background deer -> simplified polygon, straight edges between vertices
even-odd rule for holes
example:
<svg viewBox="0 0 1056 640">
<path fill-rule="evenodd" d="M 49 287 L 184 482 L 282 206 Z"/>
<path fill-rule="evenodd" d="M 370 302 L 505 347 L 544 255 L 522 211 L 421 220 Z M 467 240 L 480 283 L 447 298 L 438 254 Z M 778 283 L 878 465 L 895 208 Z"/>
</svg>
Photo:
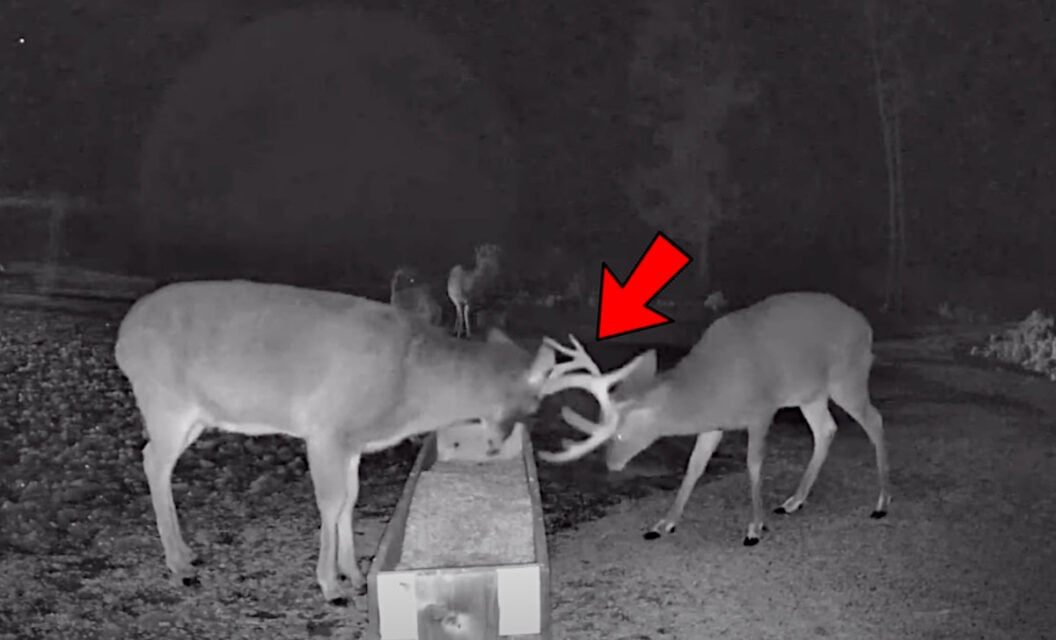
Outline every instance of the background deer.
<svg viewBox="0 0 1056 640">
<path fill-rule="evenodd" d="M 365 583 L 354 553 L 352 518 L 359 487 L 358 472 L 361 455 L 392 447 L 409 436 L 474 419 L 502 426 L 536 409 L 542 384 L 555 359 L 551 348 L 541 344 L 534 358 L 499 331 L 491 331 L 486 342 L 467 342 L 450 337 L 443 330 L 421 324 L 389 305 L 350 295 L 245 281 L 186 282 L 163 287 L 137 301 L 120 324 L 115 350 L 118 366 L 129 380 L 149 438 L 143 450 L 143 463 L 167 564 L 173 575 L 187 584 L 195 579 L 194 555 L 182 537 L 171 490 L 171 474 L 180 455 L 208 426 L 247 435 L 283 434 L 304 439 L 321 521 L 317 579 L 326 599 L 337 602 L 365 593 Z"/>
<path fill-rule="evenodd" d="M 714 314 L 721 313 L 727 307 L 728 303 L 722 291 L 715 291 L 707 296 L 703 304 L 704 307 Z"/>
<path fill-rule="evenodd" d="M 590 437 L 579 442 L 566 441 L 562 453 L 539 452 L 540 457 L 551 462 L 574 461 L 607 442 L 606 463 L 610 470 L 619 471 L 636 455 L 660 437 L 699 434 L 680 487 L 669 512 L 644 535 L 649 540 L 674 531 L 694 487 L 726 431 L 746 429 L 748 437 L 747 466 L 751 484 L 752 515 L 743 544 L 756 545 L 764 528 L 760 475 L 766 437 L 776 410 L 783 407 L 800 407 L 815 438 L 813 454 L 795 493 L 774 511 L 785 515 L 802 508 L 825 460 L 837 427 L 827 405 L 831 398 L 863 427 L 875 449 L 880 492 L 871 517 L 883 518 L 889 505 L 888 468 L 881 416 L 871 402 L 867 384 L 873 359 L 871 326 L 862 314 L 828 294 L 796 292 L 777 295 L 717 319 L 683 360 L 671 370 L 657 374 L 655 350 L 644 353 L 617 370 L 603 375 L 579 342 L 572 338 L 572 349 L 547 340 L 547 344 L 573 358 L 556 366 L 543 392 L 546 396 L 571 387 L 587 390 L 599 400 L 600 420 L 593 423 L 567 407 L 561 412 L 564 420 Z M 609 393 L 614 385 L 620 384 L 614 396 Z"/>
<path fill-rule="evenodd" d="M 429 284 L 420 281 L 418 272 L 413 268 L 402 266 L 396 269 L 390 282 L 390 304 L 420 318 L 428 324 L 433 325 L 440 325 L 442 316 L 442 309 L 433 295 Z"/>
<path fill-rule="evenodd" d="M 470 318 L 472 307 L 477 305 L 498 275 L 500 248 L 493 244 L 485 244 L 477 247 L 475 251 L 475 264 L 471 270 L 460 264 L 454 265 L 449 273 L 447 287 L 448 295 L 455 308 L 455 335 L 471 337 Z"/>
</svg>

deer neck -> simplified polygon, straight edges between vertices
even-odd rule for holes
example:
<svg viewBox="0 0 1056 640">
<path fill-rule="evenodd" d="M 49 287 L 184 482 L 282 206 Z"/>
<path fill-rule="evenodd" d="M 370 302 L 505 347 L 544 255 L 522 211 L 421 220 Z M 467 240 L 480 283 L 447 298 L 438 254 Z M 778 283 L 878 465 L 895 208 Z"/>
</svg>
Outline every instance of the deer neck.
<svg viewBox="0 0 1056 640">
<path fill-rule="evenodd" d="M 489 419 L 496 417 L 491 414 L 501 408 L 506 400 L 505 394 L 512 391 L 513 375 L 527 370 L 530 358 L 512 348 L 508 354 L 498 345 L 460 340 L 444 335 L 434 335 L 430 340 L 418 339 L 409 355 L 407 401 L 403 419 L 421 425 L 426 430 L 452 423 L 480 418 Z"/>
<path fill-rule="evenodd" d="M 668 377 L 664 375 L 635 402 L 632 411 L 648 411 L 648 419 L 657 433 L 658 437 L 686 435 L 692 427 L 693 420 L 691 414 L 684 405 L 685 398 L 672 386 Z"/>
<path fill-rule="evenodd" d="M 667 423 L 668 435 L 691 435 L 717 429 L 726 430 L 741 430 L 759 418 L 763 408 L 755 397 L 758 391 L 749 385 L 742 385 L 735 366 L 717 373 L 705 363 L 682 361 L 687 365 L 676 367 L 658 388 L 655 402 L 664 404 L 658 418 Z"/>
</svg>

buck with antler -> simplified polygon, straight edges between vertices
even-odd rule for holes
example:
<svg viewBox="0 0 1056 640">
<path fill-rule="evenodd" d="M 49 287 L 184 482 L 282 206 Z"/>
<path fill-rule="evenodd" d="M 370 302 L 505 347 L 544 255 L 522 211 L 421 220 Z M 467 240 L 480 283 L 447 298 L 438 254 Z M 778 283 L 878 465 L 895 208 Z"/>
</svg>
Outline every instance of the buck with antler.
<svg viewBox="0 0 1056 640">
<path fill-rule="evenodd" d="M 478 303 L 499 272 L 499 258 L 501 251 L 499 246 L 492 244 L 485 244 L 477 247 L 475 251 L 475 264 L 471 270 L 460 264 L 454 265 L 449 273 L 447 292 L 456 312 L 454 332 L 456 336 L 471 337 L 470 319 L 472 307 Z"/>
<path fill-rule="evenodd" d="M 774 512 L 788 514 L 802 508 L 826 458 L 837 427 L 827 405 L 831 398 L 863 427 L 875 449 L 880 491 L 872 517 L 883 518 L 889 505 L 888 468 L 881 415 L 869 400 L 868 383 L 872 361 L 872 329 L 865 317 L 830 294 L 797 292 L 777 295 L 717 319 L 683 360 L 674 368 L 658 375 L 655 350 L 646 351 L 615 371 L 603 374 L 574 336 L 571 349 L 546 338 L 549 345 L 572 359 L 555 366 L 543 392 L 547 395 L 575 388 L 587 390 L 599 400 L 600 419 L 594 423 L 567 407 L 561 412 L 565 422 L 590 436 L 582 441 L 566 441 L 563 452 L 540 452 L 540 457 L 553 463 L 579 459 L 607 442 L 606 462 L 609 470 L 620 471 L 631 459 L 662 436 L 698 435 L 682 483 L 668 513 L 644 535 L 649 540 L 674 531 L 695 485 L 726 431 L 746 429 L 748 437 L 747 466 L 750 479 L 752 510 L 744 545 L 756 545 L 764 529 L 761 477 L 765 440 L 775 413 L 781 407 L 800 407 L 815 437 L 813 454 L 796 491 Z"/>
<path fill-rule="evenodd" d="M 129 380 L 149 438 L 143 450 L 143 463 L 167 564 L 173 575 L 187 584 L 195 579 L 194 555 L 182 537 L 171 490 L 171 476 L 179 456 L 208 426 L 247 435 L 283 434 L 304 439 L 321 522 L 317 580 L 327 600 L 338 601 L 364 594 L 366 586 L 354 552 L 352 518 L 359 487 L 360 456 L 388 448 L 408 437 L 469 420 L 482 420 L 494 425 L 510 425 L 517 416 L 534 411 L 555 353 L 542 344 L 534 357 L 496 330 L 483 342 L 459 341 L 387 304 L 344 294 L 245 281 L 186 282 L 166 286 L 138 300 L 120 325 L 115 351 L 118 366 Z"/>
</svg>

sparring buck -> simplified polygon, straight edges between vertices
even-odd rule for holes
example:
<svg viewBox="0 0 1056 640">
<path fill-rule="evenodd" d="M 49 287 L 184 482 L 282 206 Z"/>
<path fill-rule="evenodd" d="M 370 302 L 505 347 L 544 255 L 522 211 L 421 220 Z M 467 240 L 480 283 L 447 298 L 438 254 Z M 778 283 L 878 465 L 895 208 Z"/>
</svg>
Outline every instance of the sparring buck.
<svg viewBox="0 0 1056 640">
<path fill-rule="evenodd" d="M 800 407 L 815 439 L 813 453 L 796 491 L 774 512 L 786 515 L 802 508 L 825 460 L 837 427 L 827 405 L 831 398 L 863 427 L 874 447 L 880 492 L 871 517 L 883 518 L 889 505 L 888 468 L 881 415 L 870 401 L 868 383 L 873 356 L 871 326 L 862 314 L 828 294 L 797 292 L 776 295 L 717 319 L 674 369 L 657 374 L 656 351 L 647 351 L 613 372 L 602 373 L 579 342 L 571 336 L 571 348 L 546 339 L 547 345 L 572 358 L 555 366 L 544 390 L 545 396 L 567 389 L 584 389 L 597 397 L 601 418 L 594 423 L 567 407 L 561 411 L 564 421 L 590 436 L 580 441 L 565 440 L 563 452 L 540 452 L 541 459 L 559 463 L 579 459 L 607 442 L 606 465 L 616 472 L 661 436 L 697 435 L 683 481 L 667 514 L 644 535 L 649 540 L 674 531 L 694 487 L 726 431 L 746 429 L 748 438 L 747 460 L 752 508 L 744 545 L 756 545 L 765 528 L 761 492 L 761 470 L 766 436 L 778 408 Z"/>
<path fill-rule="evenodd" d="M 143 450 L 143 463 L 168 569 L 186 584 L 195 581 L 194 556 L 181 534 L 171 488 L 171 476 L 179 456 L 208 427 L 250 435 L 284 434 L 304 439 L 321 522 L 316 577 L 326 599 L 340 602 L 364 594 L 366 586 L 354 553 L 353 510 L 358 496 L 360 456 L 394 446 L 407 437 L 470 420 L 483 420 L 501 430 L 537 407 L 542 386 L 555 360 L 551 347 L 541 344 L 534 357 L 496 330 L 481 342 L 460 341 L 392 306 L 352 295 L 245 281 L 173 283 L 136 301 L 120 326 L 115 350 L 116 362 L 130 382 L 149 440 Z"/>
</svg>

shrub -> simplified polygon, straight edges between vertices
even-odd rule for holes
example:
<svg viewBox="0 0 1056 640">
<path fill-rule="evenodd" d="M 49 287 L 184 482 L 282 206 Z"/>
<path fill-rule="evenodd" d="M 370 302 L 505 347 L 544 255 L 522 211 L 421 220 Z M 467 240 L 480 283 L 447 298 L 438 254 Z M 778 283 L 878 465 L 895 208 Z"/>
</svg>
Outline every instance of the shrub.
<svg viewBox="0 0 1056 640">
<path fill-rule="evenodd" d="M 1025 320 L 1002 332 L 990 335 L 986 345 L 973 347 L 971 353 L 975 355 L 1015 364 L 1027 369 L 1047 376 L 1051 380 L 1056 381 L 1056 334 L 1053 330 L 1055 318 L 1045 315 L 1039 310 L 1034 310 Z"/>
</svg>

